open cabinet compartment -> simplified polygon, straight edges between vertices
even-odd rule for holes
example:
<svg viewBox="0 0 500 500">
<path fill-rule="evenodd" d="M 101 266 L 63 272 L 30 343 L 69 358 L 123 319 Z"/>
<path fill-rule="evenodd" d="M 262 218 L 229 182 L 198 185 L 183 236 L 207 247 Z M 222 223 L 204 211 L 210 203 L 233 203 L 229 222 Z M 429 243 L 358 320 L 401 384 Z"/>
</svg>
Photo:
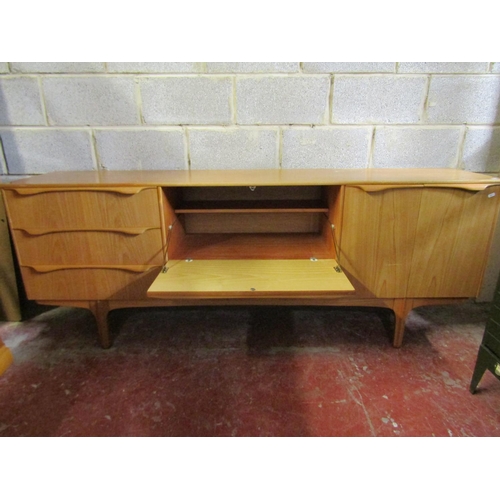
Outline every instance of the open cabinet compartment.
<svg viewBox="0 0 500 500">
<path fill-rule="evenodd" d="M 334 222 L 340 215 L 342 191 L 340 186 L 238 186 L 234 187 L 200 187 L 162 188 L 166 229 L 166 258 L 165 267 L 148 291 L 148 297 L 198 296 L 247 296 L 266 295 L 351 293 L 354 289 L 336 262 Z"/>
</svg>

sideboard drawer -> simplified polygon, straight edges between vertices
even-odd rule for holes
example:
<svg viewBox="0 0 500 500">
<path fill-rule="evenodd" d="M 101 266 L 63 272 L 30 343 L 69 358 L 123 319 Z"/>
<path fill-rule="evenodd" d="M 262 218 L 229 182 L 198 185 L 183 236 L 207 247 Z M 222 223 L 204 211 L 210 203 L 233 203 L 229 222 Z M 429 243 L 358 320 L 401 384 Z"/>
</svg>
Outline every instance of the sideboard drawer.
<svg viewBox="0 0 500 500">
<path fill-rule="evenodd" d="M 147 290 L 160 271 L 161 266 L 143 266 L 87 268 L 62 268 L 50 268 L 50 266 L 22 266 L 21 271 L 28 299 L 33 300 L 145 300 Z"/>
<path fill-rule="evenodd" d="M 130 193 L 118 191 L 88 190 L 54 190 L 48 191 L 24 189 L 5 191 L 12 229 L 44 228 L 59 229 L 88 229 L 134 227 L 160 227 L 160 214 L 157 188 L 137 188 L 137 192 Z"/>
<path fill-rule="evenodd" d="M 101 231 L 68 231 L 33 234 L 25 230 L 19 229 L 13 230 L 13 235 L 16 243 L 20 265 L 103 265 L 110 264 L 125 265 L 130 264 L 159 265 L 163 264 L 163 254 L 161 230 L 154 228 L 134 228 L 130 230 L 125 229 Z"/>
</svg>

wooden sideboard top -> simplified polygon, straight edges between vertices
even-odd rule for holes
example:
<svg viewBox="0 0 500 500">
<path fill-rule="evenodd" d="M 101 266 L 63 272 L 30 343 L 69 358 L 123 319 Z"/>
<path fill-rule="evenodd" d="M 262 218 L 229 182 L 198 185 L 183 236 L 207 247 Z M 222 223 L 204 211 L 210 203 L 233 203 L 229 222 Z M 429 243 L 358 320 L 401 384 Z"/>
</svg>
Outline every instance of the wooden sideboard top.
<svg viewBox="0 0 500 500">
<path fill-rule="evenodd" d="M 192 171 L 180 170 L 158 171 L 86 171 L 56 172 L 34 176 L 2 185 L 2 189 L 15 189 L 21 187 L 63 187 L 130 186 L 235 186 L 321 185 L 392 184 L 400 185 L 411 184 L 500 184 L 500 174 L 482 174 L 454 169 L 435 169 L 422 168 L 418 169 L 304 169 L 236 170 L 196 170 Z"/>
</svg>

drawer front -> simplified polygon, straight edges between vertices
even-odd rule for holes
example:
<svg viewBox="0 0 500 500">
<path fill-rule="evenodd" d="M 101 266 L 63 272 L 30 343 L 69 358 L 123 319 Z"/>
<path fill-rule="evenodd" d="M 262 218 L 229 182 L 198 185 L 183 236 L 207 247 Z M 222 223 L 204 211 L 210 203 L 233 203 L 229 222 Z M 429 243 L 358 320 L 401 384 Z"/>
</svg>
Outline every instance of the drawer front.
<svg viewBox="0 0 500 500">
<path fill-rule="evenodd" d="M 81 265 L 90 264 L 99 265 L 114 264 L 118 265 L 137 264 L 154 264 L 161 265 L 163 261 L 161 229 L 138 229 L 139 234 L 129 234 L 119 231 L 83 231 L 57 232 L 38 235 L 34 235 L 22 230 L 13 230 L 14 237 L 18 253 L 20 265 Z"/>
<path fill-rule="evenodd" d="M 161 270 L 161 266 L 154 266 L 143 271 L 135 269 L 94 269 L 90 268 L 80 269 L 63 269 L 46 272 L 40 272 L 30 267 L 20 267 L 27 295 L 30 300 L 143 300 L 147 298 L 146 293 L 149 287 Z"/>
<path fill-rule="evenodd" d="M 160 227 L 160 217 L 158 197 L 156 188 L 146 188 L 134 194 L 125 194 L 118 192 L 85 190 L 79 191 L 64 191 L 36 192 L 20 189 L 16 191 L 8 190 L 6 196 L 12 228 L 17 229 L 43 228 L 60 229 L 90 229 L 132 227 Z"/>
</svg>

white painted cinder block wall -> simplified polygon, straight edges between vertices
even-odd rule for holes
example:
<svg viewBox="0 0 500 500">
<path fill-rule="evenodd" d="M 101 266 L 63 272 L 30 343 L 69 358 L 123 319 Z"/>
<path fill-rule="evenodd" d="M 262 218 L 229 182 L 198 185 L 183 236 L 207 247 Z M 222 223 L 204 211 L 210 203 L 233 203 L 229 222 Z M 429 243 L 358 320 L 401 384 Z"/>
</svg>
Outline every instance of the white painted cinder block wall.
<svg viewBox="0 0 500 500">
<path fill-rule="evenodd" d="M 310 168 L 391 168 L 434 167 L 462 169 L 479 172 L 500 172 L 500 62 L 444 62 L 438 63 L 408 62 L 332 62 L 148 63 L 78 62 L 56 63 L 0 62 L 0 175 L 4 181 L 20 176 L 66 170 Z M 496 238 L 483 296 L 489 298 L 500 268 L 494 257 L 500 250 L 500 233 Z"/>
<path fill-rule="evenodd" d="M 498 172 L 500 168 L 500 63 L 323 63 L 295 62 L 277 63 L 27 63 L 0 63 L 0 135 L 3 148 L 0 167 L 2 175 L 25 175 L 61 170 L 124 169 L 367 168 L 447 167 L 483 172 Z"/>
</svg>

